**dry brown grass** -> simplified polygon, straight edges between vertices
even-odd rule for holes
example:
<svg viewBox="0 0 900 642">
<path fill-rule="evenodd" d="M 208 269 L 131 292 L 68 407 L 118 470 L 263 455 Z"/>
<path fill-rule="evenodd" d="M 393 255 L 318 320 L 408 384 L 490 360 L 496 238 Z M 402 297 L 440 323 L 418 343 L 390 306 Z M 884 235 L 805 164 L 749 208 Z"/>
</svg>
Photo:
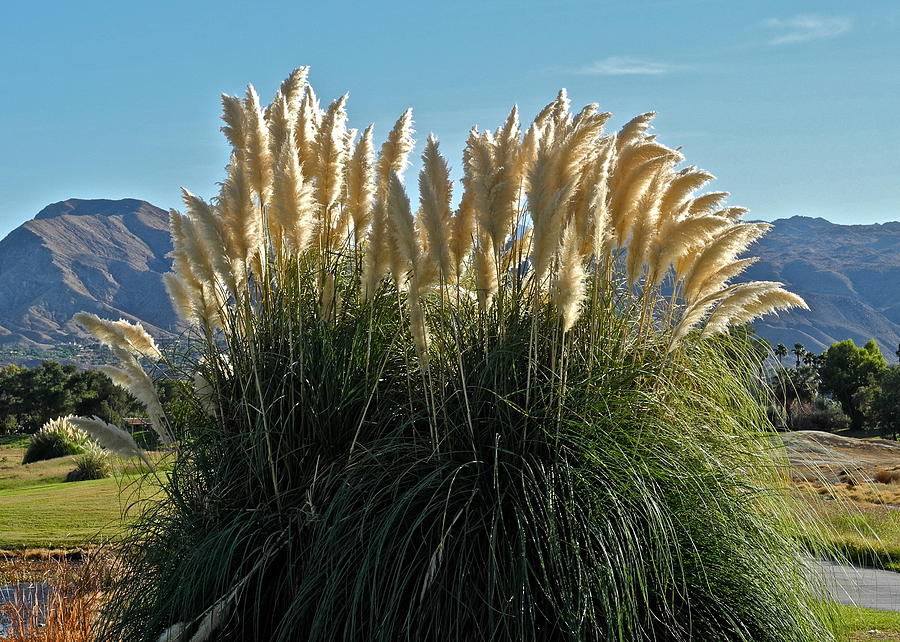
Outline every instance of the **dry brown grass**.
<svg viewBox="0 0 900 642">
<path fill-rule="evenodd" d="M 815 481 L 799 481 L 795 483 L 796 487 L 802 491 L 818 494 L 823 497 L 845 502 L 849 501 L 861 504 L 894 505 L 900 505 L 900 487 L 892 487 L 882 483 L 859 483 L 851 482 L 832 484 Z"/>
<path fill-rule="evenodd" d="M 12 602 L 0 604 L 0 615 L 5 616 L 11 625 L 6 638 L 12 642 L 91 642 L 95 639 L 94 620 L 103 599 L 103 588 L 111 578 L 112 558 L 97 552 L 93 552 L 31 551 L 30 557 L 19 555 L 3 558 L 0 563 L 4 576 L 4 581 L 16 586 Z M 36 587 L 47 586 L 46 600 L 36 600 Z"/>
<path fill-rule="evenodd" d="M 900 484 L 900 466 L 895 466 L 888 468 L 881 468 L 875 471 L 873 477 L 874 481 L 883 484 Z"/>
<path fill-rule="evenodd" d="M 98 547 L 92 548 L 59 549 L 37 548 L 29 548 L 21 550 L 8 550 L 0 549 L 0 584 L 27 581 L 44 581 L 49 577 L 53 576 L 64 570 L 75 568 L 93 557 L 103 555 Z"/>
</svg>

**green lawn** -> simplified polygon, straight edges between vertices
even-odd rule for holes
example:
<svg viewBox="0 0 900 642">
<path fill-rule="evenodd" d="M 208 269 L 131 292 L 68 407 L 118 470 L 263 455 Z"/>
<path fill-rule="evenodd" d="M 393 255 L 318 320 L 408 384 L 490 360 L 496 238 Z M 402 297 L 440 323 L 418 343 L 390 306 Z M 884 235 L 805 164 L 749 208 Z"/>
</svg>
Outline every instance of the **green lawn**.
<svg viewBox="0 0 900 642">
<path fill-rule="evenodd" d="M 74 460 L 75 456 L 67 456 L 25 465 L 21 463 L 26 448 L 4 446 L 0 446 L 0 491 L 18 489 L 30 486 L 43 485 L 62 482 L 68 472 L 75 468 Z"/>
<path fill-rule="evenodd" d="M 839 606 L 838 615 L 841 622 L 841 633 L 848 640 L 855 642 L 865 640 L 900 641 L 900 612 L 882 611 L 845 606 Z"/>
<path fill-rule="evenodd" d="M 30 439 L 30 435 L 20 434 L 13 434 L 9 435 L 0 435 L 0 449 L 5 448 L 19 448 L 26 449 Z"/>
<path fill-rule="evenodd" d="M 118 472 L 113 478 L 89 481 L 64 483 L 63 478 L 74 467 L 73 456 L 21 465 L 27 440 L 6 436 L 0 442 L 0 549 L 47 548 L 72 548 L 100 542 L 120 535 L 129 518 L 133 518 L 140 509 L 141 500 L 152 497 L 156 489 L 155 478 L 140 475 L 132 462 L 117 461 L 114 467 Z"/>
</svg>

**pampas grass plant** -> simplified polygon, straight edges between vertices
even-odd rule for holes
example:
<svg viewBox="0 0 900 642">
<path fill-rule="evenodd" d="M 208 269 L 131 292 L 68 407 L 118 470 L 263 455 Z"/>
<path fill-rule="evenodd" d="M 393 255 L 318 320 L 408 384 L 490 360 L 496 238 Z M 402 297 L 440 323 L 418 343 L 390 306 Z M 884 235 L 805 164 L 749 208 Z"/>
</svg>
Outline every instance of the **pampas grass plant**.
<svg viewBox="0 0 900 642">
<path fill-rule="evenodd" d="M 84 453 L 91 444 L 90 436 L 75 424 L 71 415 L 53 419 L 45 423 L 31 438 L 23 458 L 23 464 Z"/>
<path fill-rule="evenodd" d="M 74 459 L 75 468 L 66 475 L 65 482 L 74 482 L 107 478 L 112 475 L 112 471 L 108 451 L 104 450 L 97 446 L 92 444 L 85 452 Z"/>
<path fill-rule="evenodd" d="M 590 105 L 573 115 L 564 90 L 522 131 L 517 108 L 497 130 L 471 130 L 464 154 L 459 205 L 436 137 L 427 139 L 419 181 L 419 206 L 414 212 L 402 178 L 414 147 L 412 111 L 402 114 L 376 155 L 371 126 L 361 135 L 347 126 L 346 95 L 322 110 L 302 68 L 291 74 L 265 109 L 251 87 L 244 98 L 223 96 L 223 131 L 234 149 L 219 196 L 208 203 L 185 191 L 186 214 L 172 212 L 174 271 L 166 280 L 176 308 L 197 335 L 197 422 L 182 435 L 171 435 L 164 416 L 154 418 L 162 438 L 179 438 L 164 501 L 144 515 L 124 549 L 125 571 L 107 603 L 100 640 L 703 640 L 818 641 L 832 639 L 827 610 L 805 577 L 802 554 L 791 538 L 792 506 L 778 490 L 783 482 L 773 459 L 752 349 L 728 328 L 778 309 L 805 305 L 778 283 L 735 283 L 746 262 L 741 256 L 767 226 L 740 222 L 740 209 L 724 207 L 724 193 L 694 194 L 712 178 L 648 134 L 653 114 L 642 114 L 611 134 L 604 129 L 610 115 Z M 103 326 L 108 342 L 128 363 L 122 382 L 147 386 L 133 367 L 148 351 L 127 328 Z"/>
</svg>

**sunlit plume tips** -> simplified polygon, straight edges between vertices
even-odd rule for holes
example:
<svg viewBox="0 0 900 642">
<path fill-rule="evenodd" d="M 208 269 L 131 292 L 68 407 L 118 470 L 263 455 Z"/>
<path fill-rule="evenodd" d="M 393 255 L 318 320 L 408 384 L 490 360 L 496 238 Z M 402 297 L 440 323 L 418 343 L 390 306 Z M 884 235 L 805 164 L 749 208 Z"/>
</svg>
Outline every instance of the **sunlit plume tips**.
<svg viewBox="0 0 900 642">
<path fill-rule="evenodd" d="M 161 354 L 154 340 L 140 324 L 134 324 L 122 319 L 118 321 L 110 321 L 101 319 L 95 315 L 86 312 L 76 313 L 73 319 L 106 346 L 121 348 L 137 356 L 143 356 L 155 360 L 161 359 Z"/>
<path fill-rule="evenodd" d="M 224 132 L 233 149 L 218 195 L 207 202 L 184 190 L 186 214 L 172 213 L 173 272 L 163 277 L 178 316 L 212 343 L 248 332 L 261 308 L 277 300 L 280 289 L 289 286 L 315 304 L 315 323 L 335 324 L 340 319 L 341 297 L 352 293 L 360 306 L 392 291 L 410 319 L 409 332 L 423 361 L 429 359 L 429 336 L 448 336 L 443 325 L 469 305 L 475 313 L 489 313 L 497 306 L 526 306 L 536 313 L 552 305 L 566 337 L 597 324 L 578 324 L 585 315 L 639 310 L 635 336 L 676 346 L 688 336 L 708 336 L 774 311 L 806 305 L 778 284 L 739 282 L 740 275 L 755 259 L 744 255 L 768 228 L 765 224 L 742 222 L 746 209 L 726 204 L 726 191 L 701 192 L 715 177 L 697 166 L 684 166 L 681 150 L 664 144 L 649 132 L 654 113 L 643 113 L 609 134 L 604 129 L 610 116 L 593 102 L 574 113 L 564 89 L 525 127 L 515 106 L 495 129 L 470 129 L 461 161 L 461 195 L 456 202 L 450 168 L 434 135 L 425 141 L 419 175 L 417 210 L 412 209 L 403 176 L 415 146 L 411 109 L 402 113 L 377 149 L 372 125 L 360 134 L 348 124 L 347 93 L 331 101 L 324 111 L 307 79 L 308 69 L 299 67 L 281 84 L 271 104 L 264 108 L 251 85 L 243 98 L 222 96 Z M 160 358 L 152 338 L 127 322 L 104 322 L 89 314 L 76 319 L 126 358 L 117 380 L 139 391 L 151 414 L 161 412 L 146 390 L 148 378 L 135 370 L 135 357 Z"/>
</svg>

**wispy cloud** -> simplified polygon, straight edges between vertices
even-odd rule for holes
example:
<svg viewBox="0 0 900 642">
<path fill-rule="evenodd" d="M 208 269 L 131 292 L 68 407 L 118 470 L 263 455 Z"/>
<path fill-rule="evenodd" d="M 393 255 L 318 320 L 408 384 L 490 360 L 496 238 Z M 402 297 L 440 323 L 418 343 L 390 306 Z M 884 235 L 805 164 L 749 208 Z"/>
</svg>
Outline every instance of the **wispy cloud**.
<svg viewBox="0 0 900 642">
<path fill-rule="evenodd" d="M 832 38 L 845 33 L 851 29 L 852 25 L 851 20 L 845 17 L 831 16 L 824 16 L 807 14 L 788 18 L 772 18 L 766 21 L 766 26 L 778 33 L 769 41 L 770 45 L 781 45 L 796 44 L 821 39 Z"/>
<path fill-rule="evenodd" d="M 683 70 L 687 67 L 670 63 L 624 56 L 610 56 L 603 59 L 592 62 L 583 66 L 568 70 L 567 72 L 582 75 L 659 75 Z"/>
</svg>

